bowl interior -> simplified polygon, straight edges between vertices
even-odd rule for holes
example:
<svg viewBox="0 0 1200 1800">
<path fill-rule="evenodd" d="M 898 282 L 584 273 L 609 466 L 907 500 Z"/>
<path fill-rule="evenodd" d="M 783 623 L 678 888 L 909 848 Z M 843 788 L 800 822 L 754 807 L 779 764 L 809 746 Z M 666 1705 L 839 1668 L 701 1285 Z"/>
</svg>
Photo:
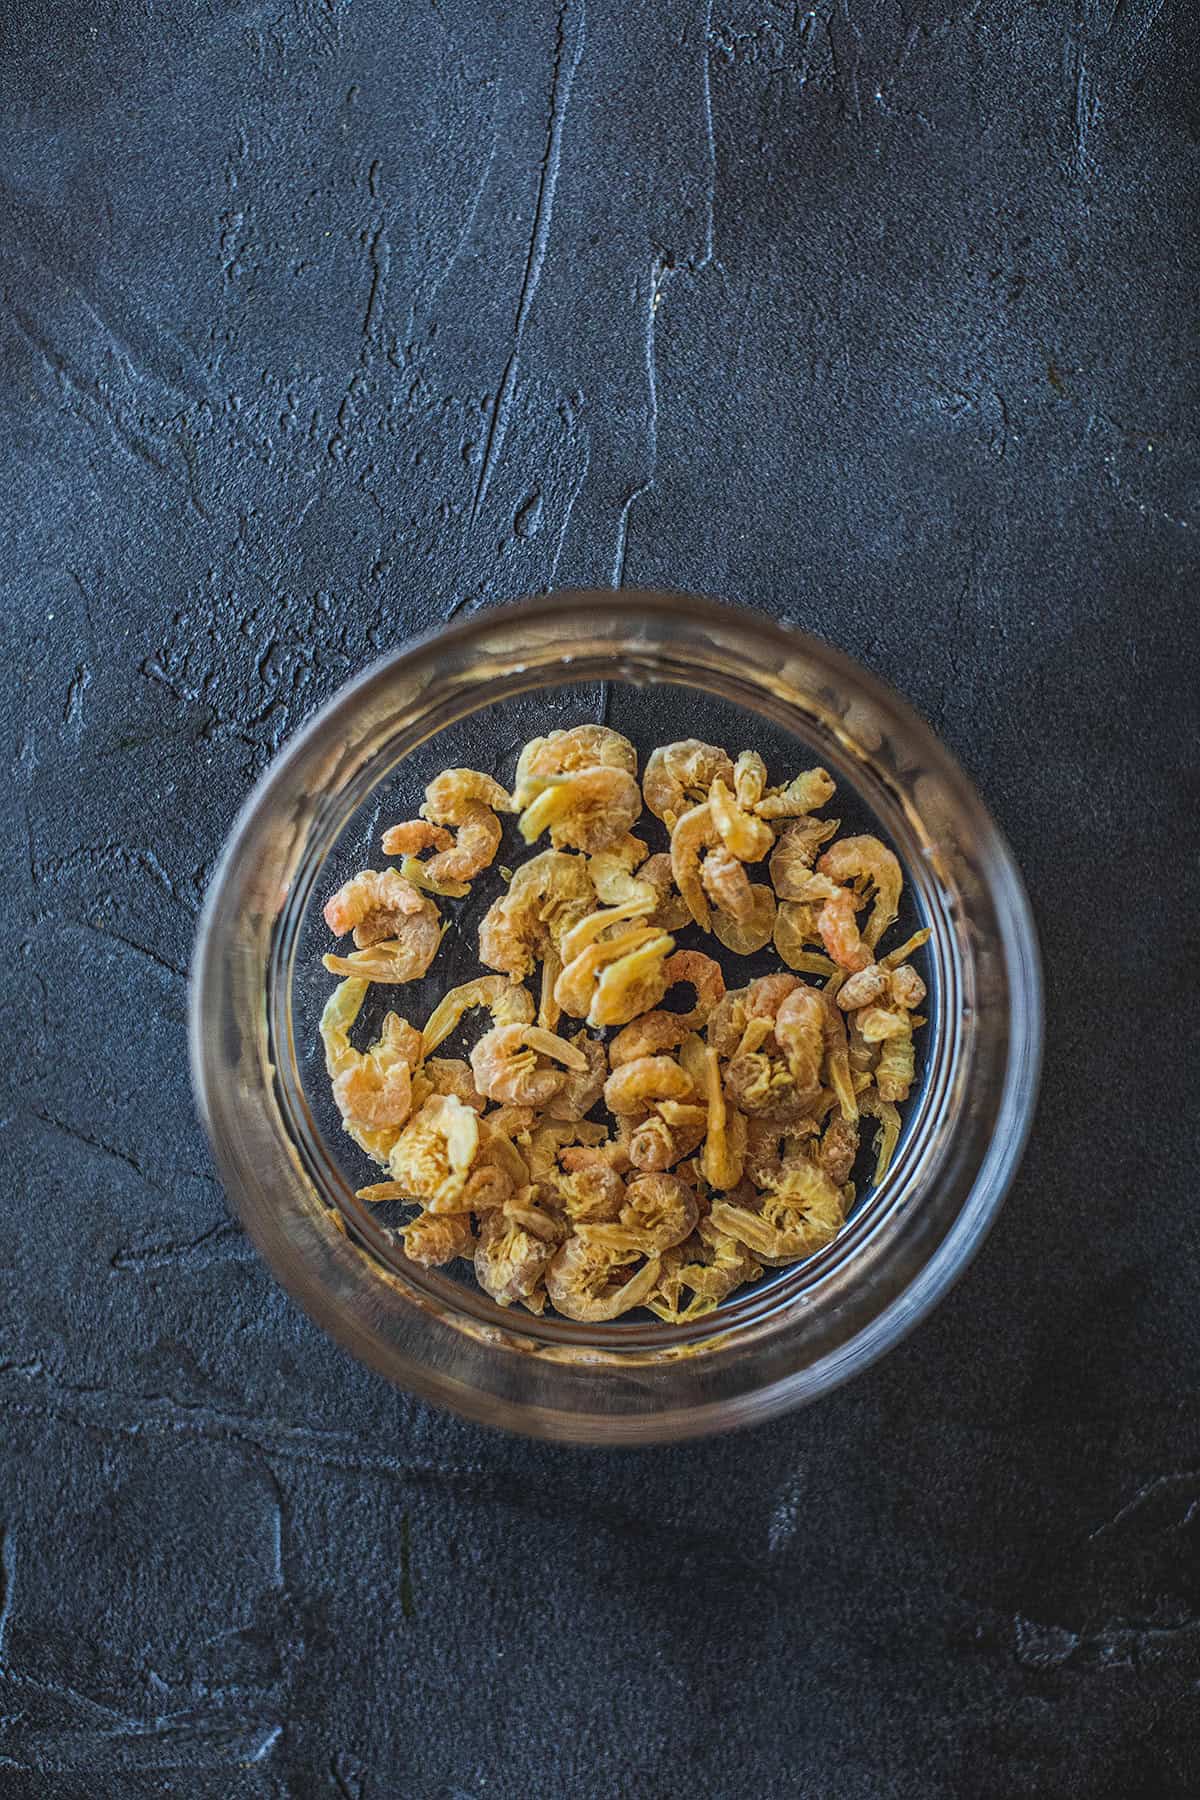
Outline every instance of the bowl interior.
<svg viewBox="0 0 1200 1800">
<path fill-rule="evenodd" d="M 863 791 L 861 766 L 794 714 L 787 723 L 687 683 L 619 678 L 598 683 L 566 680 L 482 703 L 432 732 L 397 761 L 381 755 L 367 790 L 347 814 L 315 869 L 299 923 L 288 988 L 288 1038 L 294 1057 L 276 1067 L 310 1165 L 318 1169 L 350 1229 L 381 1264 L 477 1319 L 536 1335 L 546 1331 L 614 1348 L 662 1336 L 663 1327 L 644 1310 L 600 1326 L 581 1327 L 549 1315 L 538 1321 L 521 1307 L 502 1312 L 479 1290 L 465 1261 L 427 1272 L 407 1262 L 394 1228 L 412 1213 L 398 1203 L 370 1204 L 355 1199 L 355 1189 L 386 1176 L 345 1133 L 333 1104 L 319 1036 L 320 1013 L 337 980 L 321 965 L 322 952 L 335 947 L 320 910 L 326 898 L 359 869 L 388 866 L 378 844 L 387 825 L 417 816 L 425 784 L 445 767 L 479 768 L 511 787 L 519 750 L 529 738 L 584 722 L 604 722 L 628 736 L 639 751 L 639 768 L 656 745 L 695 736 L 730 750 L 755 749 L 765 758 L 772 781 L 783 781 L 816 762 L 831 763 L 839 791 L 821 814 L 841 821 L 841 835 L 872 831 L 899 854 L 906 876 L 900 917 L 880 947 L 891 948 L 923 924 L 942 925 L 943 957 L 929 946 L 913 958 L 928 985 L 927 1026 L 916 1034 L 917 1081 L 902 1109 L 903 1133 L 894 1167 L 903 1167 L 921 1120 L 927 1070 L 938 1062 L 942 982 L 939 978 L 950 923 L 949 902 L 921 856 L 912 879 L 912 823 L 885 820 Z M 498 857 L 463 900 L 437 900 L 449 930 L 426 977 L 402 986 L 373 984 L 351 1038 L 360 1049 L 376 1039 L 384 1013 L 392 1009 L 420 1027 L 446 989 L 489 972 L 478 960 L 478 921 L 503 888 L 499 867 L 514 868 L 549 843 L 526 846 L 510 818 Z M 722 964 L 728 988 L 785 967 L 772 946 L 748 958 L 726 951 L 715 937 L 693 926 L 674 933 L 678 948 L 702 950 Z M 798 1269 L 769 1269 L 755 1287 L 741 1290 L 694 1328 L 670 1328 L 673 1335 L 727 1329 L 739 1314 L 795 1287 Z M 882 1198 L 872 1181 L 875 1161 L 872 1122 L 864 1121 L 863 1143 L 854 1176 L 858 1196 L 850 1218 L 856 1221 Z M 491 1021 L 477 1009 L 438 1053 L 464 1057 Z M 653 852 L 669 847 L 666 829 L 647 809 L 634 829 Z M 663 1004 L 690 1004 L 684 990 Z M 752 874 L 765 881 L 765 864 Z"/>
</svg>

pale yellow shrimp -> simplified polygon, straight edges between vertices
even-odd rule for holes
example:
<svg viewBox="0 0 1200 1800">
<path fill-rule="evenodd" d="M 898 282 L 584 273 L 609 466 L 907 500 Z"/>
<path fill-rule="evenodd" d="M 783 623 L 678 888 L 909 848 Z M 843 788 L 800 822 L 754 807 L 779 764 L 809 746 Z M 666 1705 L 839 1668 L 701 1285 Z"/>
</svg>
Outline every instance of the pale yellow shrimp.
<svg viewBox="0 0 1200 1800">
<path fill-rule="evenodd" d="M 465 885 L 491 864 L 502 841 L 503 829 L 495 813 L 483 804 L 472 804 L 462 808 L 456 824 L 453 845 L 430 857 L 423 866 L 424 877 L 443 888 Z"/>
<path fill-rule="evenodd" d="M 745 1245 L 761 1261 L 768 1264 L 788 1264 L 814 1253 L 832 1241 L 844 1222 L 842 1194 L 826 1173 L 808 1162 L 793 1164 L 781 1179 L 779 1189 L 769 1195 L 760 1213 L 719 1200 L 713 1203 L 710 1217 L 713 1227 Z"/>
<path fill-rule="evenodd" d="M 689 1100 L 695 1091 L 691 1077 L 668 1055 L 642 1057 L 623 1064 L 609 1075 L 604 1088 L 605 1103 L 613 1114 L 637 1113 L 659 1099 Z"/>
<path fill-rule="evenodd" d="M 738 1053 L 728 1064 L 724 1076 L 726 1091 L 737 1106 L 747 1117 L 768 1120 L 780 1127 L 798 1127 L 811 1118 L 818 1096 L 812 1091 L 799 1089 L 787 1064 L 783 1059 L 758 1051 Z"/>
<path fill-rule="evenodd" d="M 641 813 L 641 794 L 635 777 L 622 769 L 601 765 L 551 777 L 521 814 L 517 825 L 525 842 L 531 843 L 549 827 L 553 847 L 574 847 L 589 853 L 601 852 L 624 837 Z"/>
<path fill-rule="evenodd" d="M 784 1001 L 803 985 L 796 976 L 781 972 L 754 980 L 745 992 L 745 1014 L 747 1019 L 769 1019 L 773 1024 Z"/>
<path fill-rule="evenodd" d="M 903 1015 L 907 1028 L 901 1033 L 890 1036 L 884 1040 L 875 1069 L 876 1086 L 881 1100 L 895 1103 L 908 1099 L 915 1074 L 915 1058 L 910 1015 Z"/>
<path fill-rule="evenodd" d="M 753 809 L 758 817 L 767 820 L 801 817 L 816 811 L 831 799 L 836 790 L 836 785 L 826 769 L 817 767 L 797 775 L 788 785 L 768 791 L 756 804 Z"/>
<path fill-rule="evenodd" d="M 688 808 L 688 803 L 706 799 L 713 780 L 718 779 L 732 786 L 734 778 L 733 764 L 724 749 L 693 739 L 686 739 L 654 750 L 647 761 L 643 778 L 643 789 L 646 806 L 673 832 L 676 822 Z"/>
<path fill-rule="evenodd" d="M 793 901 L 812 898 L 807 884 L 813 870 L 816 857 L 824 844 L 837 833 L 840 822 L 806 817 L 795 819 L 785 825 L 779 836 L 769 862 L 769 870 L 772 883 L 779 899 Z"/>
<path fill-rule="evenodd" d="M 869 1005 L 861 1009 L 858 1018 L 858 1025 L 864 1040 L 869 1043 L 879 1043 L 886 1040 L 907 1035 L 911 1037 L 912 1025 L 907 1011 L 894 1010 L 876 1005 Z"/>
<path fill-rule="evenodd" d="M 554 998 L 554 989 L 563 967 L 561 957 L 553 945 L 548 944 L 542 964 L 537 1017 L 537 1023 L 545 1029 L 553 1031 L 557 1028 L 562 1010 Z"/>
<path fill-rule="evenodd" d="M 621 839 L 606 849 L 595 853 L 588 860 L 588 869 L 597 897 L 607 905 L 618 905 L 639 901 L 641 911 L 648 913 L 656 903 L 656 893 L 653 886 L 638 879 L 633 872 L 649 857 L 648 845 L 627 832 Z"/>
<path fill-rule="evenodd" d="M 706 1136 L 700 1158 L 702 1173 L 709 1186 L 724 1190 L 735 1187 L 742 1177 L 746 1139 L 746 1120 L 741 1112 L 727 1108 L 717 1053 L 711 1046 L 705 1053 L 708 1116 Z"/>
<path fill-rule="evenodd" d="M 821 1071 L 826 1049 L 828 1000 L 819 990 L 800 985 L 784 998 L 775 1017 L 775 1036 L 786 1057 L 795 1088 L 810 1106 L 815 1104 L 821 1087 Z"/>
<path fill-rule="evenodd" d="M 681 1178 L 665 1172 L 646 1172 L 631 1177 L 626 1185 L 624 1203 L 617 1221 L 588 1225 L 589 1242 L 599 1245 L 610 1244 L 614 1249 L 652 1254 L 671 1248 L 688 1237 L 697 1224 L 698 1208 L 695 1191 Z"/>
<path fill-rule="evenodd" d="M 837 991 L 836 1000 L 840 1009 L 849 1012 L 872 1006 L 887 992 L 889 972 L 876 963 L 869 963 L 846 979 Z"/>
<path fill-rule="evenodd" d="M 633 901 L 596 911 L 581 919 L 562 935 L 561 953 L 564 964 L 571 964 L 590 947 L 603 941 L 607 943 L 615 941 L 609 935 L 616 927 L 627 926 L 634 920 L 641 920 L 642 912 L 638 901 Z"/>
<path fill-rule="evenodd" d="M 661 935 L 648 927 L 637 927 L 617 933 L 615 937 L 592 943 L 567 962 L 555 983 L 554 996 L 555 1003 L 573 1017 L 584 1017 L 589 1013 L 599 977 L 605 967 L 644 945 L 659 942 Z M 661 940 L 673 948 L 673 939 Z"/>
<path fill-rule="evenodd" d="M 711 1014 L 706 1027 L 708 1042 L 723 1057 L 734 1055 L 741 1042 L 747 1021 L 749 988 L 728 990 Z"/>
<path fill-rule="evenodd" d="M 323 1046 L 327 1073 L 334 1079 L 344 1068 L 351 1067 L 360 1054 L 350 1045 L 349 1032 L 360 1012 L 368 991 L 369 982 L 357 979 L 346 979 L 339 983 L 325 1004 L 320 1021 L 319 1030 Z"/>
<path fill-rule="evenodd" d="M 342 886 L 325 905 L 323 915 L 331 931 L 339 938 L 352 930 L 356 947 L 362 949 L 398 935 L 406 917 L 420 914 L 430 903 L 395 870 L 390 868 L 383 871 L 363 870 Z"/>
<path fill-rule="evenodd" d="M 494 812 L 513 812 L 513 801 L 506 789 L 491 776 L 468 768 L 456 768 L 444 771 L 432 780 L 425 789 L 425 800 L 421 810 L 422 817 L 438 825 L 456 827 L 464 823 L 472 808 L 481 806 Z"/>
<path fill-rule="evenodd" d="M 709 799 L 713 820 L 724 847 L 740 861 L 753 863 L 761 860 L 772 850 L 774 835 L 769 825 L 742 808 L 724 781 L 717 777 L 711 784 Z"/>
<path fill-rule="evenodd" d="M 695 922 L 707 931 L 711 929 L 710 912 L 700 877 L 700 858 L 702 851 L 715 847 L 718 836 L 710 804 L 706 801 L 679 815 L 672 829 L 670 854 L 674 881 Z"/>
<path fill-rule="evenodd" d="M 716 909 L 735 921 L 746 922 L 752 918 L 754 911 L 754 897 L 750 880 L 743 863 L 723 846 L 717 846 L 708 852 L 701 863 L 699 873 L 703 891 Z"/>
<path fill-rule="evenodd" d="M 749 810 L 762 798 L 767 786 L 767 767 L 760 754 L 753 751 L 741 751 L 734 764 L 733 781 L 733 791 L 739 806 Z"/>
<path fill-rule="evenodd" d="M 566 1317 L 581 1322 L 609 1321 L 642 1304 L 653 1291 L 660 1274 L 660 1258 L 651 1256 L 634 1274 L 626 1275 L 629 1253 L 613 1251 L 608 1245 L 590 1242 L 591 1226 L 579 1227 L 551 1260 L 545 1276 L 547 1290 L 555 1309 Z"/>
<path fill-rule="evenodd" d="M 728 949 L 743 956 L 756 954 L 772 940 L 776 919 L 776 900 L 772 889 L 765 884 L 750 884 L 751 909 L 747 919 L 739 920 L 720 910 L 713 915 L 712 930 L 720 942 Z"/>
<path fill-rule="evenodd" d="M 743 1245 L 713 1228 L 711 1219 L 701 1218 L 694 1234 L 682 1245 L 664 1254 L 658 1288 L 646 1304 L 664 1323 L 686 1323 L 709 1314 L 740 1285 L 760 1279 L 763 1271 Z M 680 1306 L 684 1288 L 691 1290 L 694 1299 L 685 1306 Z"/>
<path fill-rule="evenodd" d="M 423 1211 L 414 1219 L 400 1228 L 397 1235 L 401 1238 L 404 1254 L 409 1260 L 422 1266 L 441 1266 L 459 1257 L 470 1258 L 474 1255 L 475 1237 L 469 1213 L 433 1215 Z"/>
<path fill-rule="evenodd" d="M 429 1210 L 451 1212 L 464 1210 L 461 1200 L 467 1177 L 480 1145 L 480 1122 L 475 1112 L 451 1095 L 434 1095 L 405 1125 L 390 1152 L 389 1167 L 392 1177 L 411 1197 L 425 1201 Z"/>
<path fill-rule="evenodd" d="M 349 1031 L 361 1010 L 368 983 L 350 979 L 339 984 L 323 1010 L 320 1028 L 327 1070 L 332 1080 L 333 1098 L 347 1127 L 376 1136 L 403 1125 L 412 1107 L 411 1072 L 420 1055 L 420 1037 L 412 1026 L 392 1012 L 385 1016 L 378 1041 L 365 1052 L 358 1052 L 349 1042 Z M 377 1141 L 371 1153 L 376 1154 L 381 1147 Z"/>
<path fill-rule="evenodd" d="M 333 1081 L 333 1098 L 343 1119 L 370 1131 L 403 1126 L 411 1110 L 411 1067 L 403 1061 L 395 1061 L 383 1071 L 367 1056 L 361 1063 L 340 1073 Z"/>
<path fill-rule="evenodd" d="M 888 970 L 898 969 L 913 954 L 928 942 L 932 934 L 930 928 L 922 928 L 913 934 L 902 944 L 880 959 L 881 965 Z"/>
<path fill-rule="evenodd" d="M 539 1057 L 549 1057 L 574 1069 L 587 1069 L 587 1059 L 568 1042 L 531 1024 L 498 1025 L 483 1036 L 470 1052 L 471 1067 L 479 1092 L 494 1101 L 543 1108 L 562 1087 L 565 1077 L 563 1069 L 551 1069 L 539 1065 Z"/>
<path fill-rule="evenodd" d="M 676 951 L 663 966 L 668 989 L 678 984 L 692 987 L 695 997 L 695 1006 L 681 1018 L 693 1031 L 704 1025 L 725 994 L 724 976 L 719 963 L 702 952 L 693 950 Z"/>
<path fill-rule="evenodd" d="M 489 1011 L 495 1025 L 531 1024 L 536 1016 L 533 998 L 522 985 L 499 974 L 478 978 L 449 990 L 439 1001 L 422 1032 L 423 1054 L 427 1056 L 451 1035 L 468 1011 L 478 1007 Z"/>
<path fill-rule="evenodd" d="M 903 883 L 902 872 L 897 857 L 876 836 L 862 835 L 841 839 L 833 844 L 821 855 L 816 869 L 840 884 L 855 883 L 861 888 L 872 888 L 875 896 L 871 914 L 862 936 L 868 950 L 874 950 L 882 935 L 897 919 Z"/>
<path fill-rule="evenodd" d="M 565 730 L 556 730 L 546 736 L 534 739 L 523 748 L 518 761 L 514 786 L 514 800 L 517 810 L 523 810 L 536 795 L 547 778 L 577 770 L 599 766 L 614 767 L 634 776 L 637 770 L 637 754 L 632 742 L 611 727 L 595 724 L 585 724 Z"/>
<path fill-rule="evenodd" d="M 477 1112 L 483 1112 L 485 1105 L 485 1099 L 477 1093 L 470 1067 L 464 1059 L 431 1057 L 420 1064 L 419 1074 L 428 1089 L 421 1098 L 428 1098 L 431 1094 L 452 1095 Z"/>
<path fill-rule="evenodd" d="M 637 1018 L 617 1033 L 608 1046 L 609 1063 L 614 1070 L 636 1059 L 670 1052 L 682 1043 L 692 1030 L 690 1016 L 655 1010 Z"/>
<path fill-rule="evenodd" d="M 326 969 L 341 976 L 381 983 L 404 983 L 422 978 L 430 966 L 440 944 L 443 931 L 442 921 L 434 903 L 419 893 L 396 872 L 389 869 L 382 879 L 393 876 L 396 886 L 383 890 L 400 899 L 400 910 L 388 918 L 384 937 L 376 938 L 376 929 L 383 929 L 383 916 L 370 912 L 355 930 L 355 942 L 364 933 L 371 939 L 368 945 L 346 956 L 327 954 L 321 959 Z"/>
<path fill-rule="evenodd" d="M 560 1178 L 557 1184 L 557 1196 L 564 1215 L 573 1226 L 616 1221 L 625 1202 L 625 1181 L 609 1163 L 602 1159 L 581 1166 Z"/>
<path fill-rule="evenodd" d="M 634 944 L 616 960 L 607 962 L 600 972 L 586 1017 L 588 1024 L 594 1028 L 623 1025 L 658 1005 L 667 989 L 666 963 L 675 943 L 671 936 L 648 929 L 652 935 Z"/>
<path fill-rule="evenodd" d="M 806 947 L 823 943 L 816 923 L 820 908 L 816 904 L 782 901 L 778 904 L 773 938 L 774 947 L 783 962 L 791 969 L 800 973 L 831 977 L 837 966 L 824 954 Z"/>
<path fill-rule="evenodd" d="M 888 992 L 893 1005 L 909 1012 L 917 1010 L 926 997 L 927 991 L 926 984 L 915 970 L 905 962 L 888 971 Z"/>
<path fill-rule="evenodd" d="M 638 1170 L 654 1172 L 670 1169 L 697 1149 L 703 1140 L 707 1129 L 707 1108 L 682 1105 L 672 1101 L 658 1102 L 654 1111 L 641 1120 L 632 1115 L 620 1122 L 630 1127 L 625 1138 L 630 1162 Z"/>
<path fill-rule="evenodd" d="M 546 1120 L 539 1115 L 530 1133 L 526 1155 L 530 1178 L 534 1183 L 553 1182 L 556 1178 L 558 1160 L 579 1148 L 591 1149 L 604 1145 L 608 1139 L 606 1127 L 597 1123 Z"/>
<path fill-rule="evenodd" d="M 531 1294 L 539 1285 L 558 1246 L 554 1237 L 545 1237 L 530 1227 L 535 1221 L 528 1215 L 535 1209 L 526 1207 L 516 1219 L 505 1209 L 490 1211 L 482 1218 L 474 1258 L 475 1276 L 481 1288 L 501 1306 L 507 1307 Z"/>
<path fill-rule="evenodd" d="M 405 855 L 400 862 L 400 874 L 414 886 L 437 897 L 464 898 L 471 892 L 469 882 L 437 880 L 428 873 L 427 865 L 415 855 Z"/>
<path fill-rule="evenodd" d="M 844 969 L 856 974 L 866 968 L 871 961 L 871 951 L 861 936 L 855 917 L 856 910 L 862 903 L 852 890 L 842 887 L 835 895 L 824 902 L 818 917 L 818 927 L 822 940 L 831 959 Z"/>
<path fill-rule="evenodd" d="M 560 941 L 564 932 L 593 909 L 595 896 L 585 858 L 547 850 L 517 869 L 507 893 L 499 897 L 490 907 L 479 927 L 479 952 L 481 961 L 488 967 L 522 978 L 531 972 L 534 962 Z"/>
<path fill-rule="evenodd" d="M 548 1117 L 568 1122 L 582 1120 L 600 1099 L 608 1071 L 608 1062 L 605 1044 L 581 1031 L 570 1042 L 584 1059 L 586 1066 L 580 1069 L 569 1070 L 561 1087 L 546 1106 Z"/>
<path fill-rule="evenodd" d="M 443 851 L 450 848 L 454 841 L 452 832 L 421 818 L 394 825 L 385 831 L 381 840 L 381 847 L 385 854 L 417 857 L 425 850 Z"/>
</svg>

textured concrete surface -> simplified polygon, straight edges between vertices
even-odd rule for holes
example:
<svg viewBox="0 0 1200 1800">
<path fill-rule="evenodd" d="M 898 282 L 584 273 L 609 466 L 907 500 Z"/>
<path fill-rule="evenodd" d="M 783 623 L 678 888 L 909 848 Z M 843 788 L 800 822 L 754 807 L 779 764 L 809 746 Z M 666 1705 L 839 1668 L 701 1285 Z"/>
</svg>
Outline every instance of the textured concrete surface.
<svg viewBox="0 0 1200 1800">
<path fill-rule="evenodd" d="M 0 559 L 7 766 L 0 1305 L 0 1795 L 6 1800 L 614 1796 L 1183 1797 L 1200 1793 L 1200 1427 L 1194 1076 L 1197 655 L 1197 20 L 1186 0 L 816 0 L 815 6 L 448 0 L 128 0 L 0 0 Z M 1029 879 L 1046 953 L 1050 1029 L 1043 1106 L 1022 1175 L 985 1254 L 941 1311 L 883 1365 L 817 1409 L 749 1436 L 660 1453 L 569 1452 L 490 1436 L 393 1393 L 345 1359 L 284 1301 L 229 1219 L 191 1112 L 184 1065 L 185 970 L 200 894 L 239 798 L 281 740 L 342 680 L 413 625 L 552 584 L 614 581 L 724 592 L 814 626 L 896 681 L 956 748 L 1008 832 Z"/>
</svg>

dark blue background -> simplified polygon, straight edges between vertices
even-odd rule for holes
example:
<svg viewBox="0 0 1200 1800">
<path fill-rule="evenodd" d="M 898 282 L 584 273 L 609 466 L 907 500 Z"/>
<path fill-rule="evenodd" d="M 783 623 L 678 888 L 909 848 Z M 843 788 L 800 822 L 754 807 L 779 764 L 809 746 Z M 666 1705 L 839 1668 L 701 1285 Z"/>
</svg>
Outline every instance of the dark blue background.
<svg viewBox="0 0 1200 1800">
<path fill-rule="evenodd" d="M 0 0 L 0 363 L 6 814 L 0 1315 L 0 1789 L 3 1800 L 566 1797 L 1187 1796 L 1200 1792 L 1200 1449 L 1195 1087 L 1186 1052 L 1195 1003 L 1198 35 L 1188 0 L 830 0 L 793 4 L 320 0 Z M 818 1408 L 748 1436 L 636 1455 L 570 1451 L 501 1438 L 429 1411 L 356 1368 L 285 1301 L 228 1216 L 190 1106 L 184 1060 L 185 970 L 200 897 L 237 804 L 280 741 L 347 676 L 414 627 L 547 585 L 620 582 L 725 593 L 819 630 L 907 691 L 973 773 L 1025 867 L 1044 941 L 1049 1009 L 1045 1097 L 1023 1172 L 984 1256 L 940 1312 L 882 1365 Z"/>
</svg>

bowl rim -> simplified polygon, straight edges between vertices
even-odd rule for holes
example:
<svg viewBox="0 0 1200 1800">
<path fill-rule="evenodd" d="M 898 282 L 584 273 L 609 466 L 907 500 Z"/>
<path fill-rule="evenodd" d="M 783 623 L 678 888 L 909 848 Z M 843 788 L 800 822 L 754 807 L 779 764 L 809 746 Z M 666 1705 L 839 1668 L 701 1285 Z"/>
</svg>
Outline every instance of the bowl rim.
<svg viewBox="0 0 1200 1800">
<path fill-rule="evenodd" d="M 756 1423 L 832 1390 L 877 1358 L 915 1328 L 965 1271 L 994 1222 L 1025 1147 L 1036 1106 L 1043 1037 L 1042 983 L 1036 929 L 1024 885 L 1008 844 L 957 759 L 921 716 L 889 683 L 816 634 L 747 607 L 672 589 L 565 589 L 487 608 L 409 637 L 340 686 L 286 741 L 257 779 L 235 817 L 210 881 L 197 929 L 189 986 L 189 1053 L 196 1104 L 228 1199 L 274 1275 L 323 1329 L 386 1378 L 477 1421 L 534 1436 L 584 1442 L 643 1443 L 673 1440 Z M 931 759 L 987 831 L 989 895 L 994 895 L 1005 955 L 1010 1024 L 1016 1012 L 1017 1042 L 1010 1042 L 995 1123 L 962 1207 L 917 1273 L 847 1341 L 798 1372 L 792 1372 L 741 1395 L 645 1414 L 561 1412 L 479 1391 L 440 1370 L 409 1361 L 398 1374 L 394 1349 L 348 1312 L 339 1295 L 306 1279 L 303 1259 L 247 1200 L 245 1174 L 220 1123 L 229 1103 L 208 1025 L 207 1002 L 219 984 L 223 950 L 214 927 L 223 897 L 273 795 L 285 793 L 289 778 L 335 721 L 352 716 L 366 696 L 451 650 L 527 624 L 559 624 L 582 607 L 645 625 L 647 617 L 727 630 L 740 624 L 777 643 L 782 654 L 812 661 L 876 702 Z"/>
</svg>

